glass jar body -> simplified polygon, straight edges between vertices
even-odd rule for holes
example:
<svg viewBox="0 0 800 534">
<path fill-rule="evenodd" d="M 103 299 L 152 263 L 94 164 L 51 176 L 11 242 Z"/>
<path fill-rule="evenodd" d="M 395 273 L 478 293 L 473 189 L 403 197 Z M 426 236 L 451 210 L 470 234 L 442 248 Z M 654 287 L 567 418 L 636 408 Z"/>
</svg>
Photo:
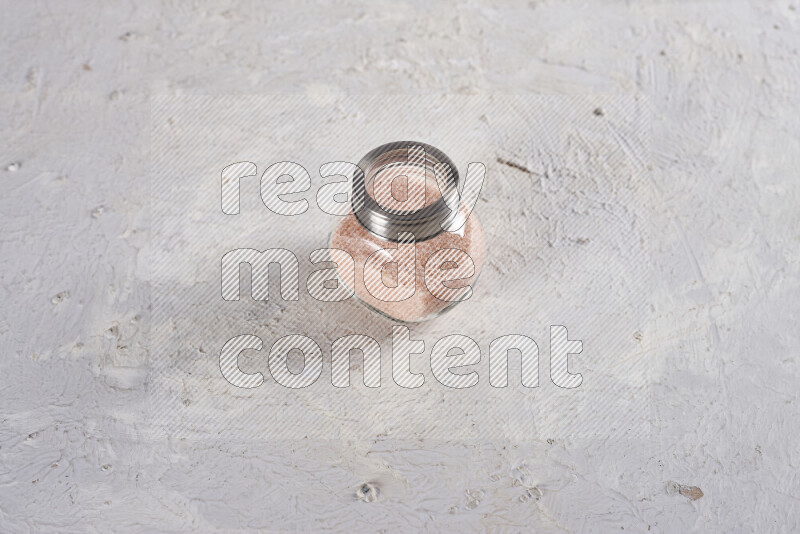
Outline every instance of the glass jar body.
<svg viewBox="0 0 800 534">
<path fill-rule="evenodd" d="M 470 214 L 461 228 L 451 232 L 446 231 L 428 239 L 413 243 L 413 258 L 407 254 L 409 245 L 387 240 L 368 231 L 352 213 L 340 219 L 330 235 L 331 260 L 340 265 L 346 260 L 339 251 L 345 251 L 354 261 L 354 276 L 339 276 L 339 282 L 344 283 L 361 303 L 381 314 L 400 322 L 417 322 L 431 319 L 471 296 L 473 287 L 484 264 L 486 246 L 484 232 L 475 213 Z M 400 283 L 413 280 L 413 292 L 399 290 Z M 404 247 L 404 254 L 394 254 Z M 380 292 L 376 287 L 387 289 Z M 409 284 L 403 283 L 407 290 Z"/>
</svg>

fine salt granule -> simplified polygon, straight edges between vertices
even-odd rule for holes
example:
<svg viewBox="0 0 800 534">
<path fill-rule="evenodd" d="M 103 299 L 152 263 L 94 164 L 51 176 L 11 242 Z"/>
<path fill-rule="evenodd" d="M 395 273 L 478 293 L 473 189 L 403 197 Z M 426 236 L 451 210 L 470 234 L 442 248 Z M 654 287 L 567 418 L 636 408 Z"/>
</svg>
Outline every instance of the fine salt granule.
<svg viewBox="0 0 800 534">
<path fill-rule="evenodd" d="M 397 247 L 411 248 L 380 236 L 368 229 L 352 212 L 338 223 L 330 237 L 331 259 L 337 263 L 338 249 L 346 251 L 355 261 L 354 293 L 363 302 L 379 312 L 399 321 L 414 322 L 431 318 L 467 296 L 483 265 L 485 257 L 485 236 L 476 215 L 472 213 L 460 229 L 454 232 L 442 231 L 430 238 L 416 241 L 414 248 L 415 261 L 404 261 Z M 367 171 L 366 195 L 373 199 L 388 213 L 412 213 L 435 204 L 443 196 L 429 168 L 409 163 L 388 165 L 371 174 Z M 379 254 L 369 262 L 370 255 L 382 249 L 390 249 L 387 253 Z M 429 260 L 435 262 L 431 267 L 426 286 L 426 267 Z M 474 271 L 464 259 L 463 253 L 469 256 L 474 264 Z M 441 287 L 441 277 L 452 280 Z M 402 289 L 409 289 L 413 284 L 413 294 Z M 375 287 L 381 288 L 384 292 L 376 292 Z M 440 263 L 445 270 L 435 268 Z"/>
</svg>

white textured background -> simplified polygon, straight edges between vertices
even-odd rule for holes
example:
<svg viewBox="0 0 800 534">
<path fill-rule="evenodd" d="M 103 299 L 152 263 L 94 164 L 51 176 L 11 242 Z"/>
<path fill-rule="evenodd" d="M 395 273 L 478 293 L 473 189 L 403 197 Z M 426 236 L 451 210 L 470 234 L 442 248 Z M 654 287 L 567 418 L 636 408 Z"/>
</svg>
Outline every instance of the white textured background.
<svg viewBox="0 0 800 534">
<path fill-rule="evenodd" d="M 3 2 L 0 91 L 2 98 L 0 278 L 2 282 L 0 386 L 0 531 L 165 530 L 360 530 L 530 528 L 547 531 L 798 531 L 800 489 L 798 447 L 800 199 L 797 174 L 800 163 L 800 4 L 785 2 L 530 2 L 504 6 L 477 3 L 435 8 L 422 3 L 239 5 L 225 8 L 203 3 Z M 640 350 L 659 372 L 645 393 L 652 409 L 647 440 L 588 440 L 534 432 L 525 440 L 504 440 L 496 435 L 429 441 L 379 434 L 367 439 L 252 441 L 226 435 L 196 439 L 162 436 L 147 418 L 154 385 L 148 343 L 150 97 L 165 94 L 299 93 L 322 102 L 349 94 L 473 94 L 642 95 L 651 108 L 649 190 L 656 230 L 643 245 L 652 259 L 651 318 L 637 334 Z M 572 243 L 568 228 L 554 224 L 541 230 L 558 247 Z M 366 481 L 380 489 L 376 502 L 356 500 L 355 490 Z M 700 487 L 704 496 L 690 501 L 674 484 Z M 512 154 L 533 166 L 532 154 Z"/>
</svg>

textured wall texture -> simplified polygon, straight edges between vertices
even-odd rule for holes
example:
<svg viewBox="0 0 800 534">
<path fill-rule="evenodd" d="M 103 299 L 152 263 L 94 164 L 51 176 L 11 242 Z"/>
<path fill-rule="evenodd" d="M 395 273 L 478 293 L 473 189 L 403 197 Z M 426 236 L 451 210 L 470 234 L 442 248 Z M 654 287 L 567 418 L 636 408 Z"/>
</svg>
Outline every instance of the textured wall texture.
<svg viewBox="0 0 800 534">
<path fill-rule="evenodd" d="M 800 330 L 800 2 L 537 1 L 500 3 L 371 2 L 279 3 L 5 1 L 0 42 L 0 288 L 0 531 L 438 531 L 492 530 L 565 532 L 799 531 L 798 405 Z M 277 159 L 299 159 L 314 172 L 322 162 L 360 157 L 384 95 L 458 110 L 471 121 L 454 156 L 458 165 L 473 153 L 488 166 L 488 183 L 477 209 L 490 239 L 490 256 L 474 297 L 434 323 L 411 329 L 427 346 L 448 333 L 470 334 L 484 350 L 497 335 L 523 332 L 547 347 L 548 325 L 564 323 L 585 348 L 574 361 L 586 383 L 575 391 L 558 391 L 546 377 L 536 391 L 497 392 L 483 383 L 463 396 L 435 384 L 429 368 L 421 391 L 384 388 L 370 400 L 364 386 L 338 393 L 327 383 L 299 394 L 277 393 L 275 383 L 251 391 L 234 389 L 213 371 L 225 336 L 252 332 L 270 345 L 278 335 L 305 333 L 322 345 L 330 374 L 329 344 L 342 322 L 301 296 L 300 303 L 242 304 L 234 326 L 185 307 L 163 312 L 170 291 L 159 262 L 175 245 L 164 239 L 164 214 L 208 223 L 202 190 L 181 210 L 159 211 L 162 189 L 149 187 L 165 160 L 214 188 L 223 165 L 252 157 L 261 170 Z M 180 129 L 200 98 L 240 113 L 249 101 L 265 121 L 243 114 L 244 133 L 219 121 L 241 152 L 192 153 L 192 134 Z M 317 111 L 296 119 L 311 130 L 323 123 L 367 128 L 352 135 L 351 152 L 335 132 L 309 132 L 307 146 L 270 127 L 288 101 Z M 216 274 L 205 256 L 194 271 L 175 273 L 178 289 L 197 296 Z M 392 324 L 353 306 L 344 312 L 366 333 L 387 337 Z M 268 245 L 285 246 L 293 225 L 265 228 Z M 196 251 L 215 259 L 225 247 L 249 246 L 226 237 Z M 308 225 L 297 233 L 298 257 L 318 245 Z M 539 103 L 520 107 L 518 132 L 503 101 Z M 315 211 L 307 221 L 324 229 L 332 221 Z M 429 134 L 447 140 L 447 129 L 432 123 Z M 242 210 L 256 208 L 252 183 Z M 192 327 L 207 333 L 210 340 L 185 334 Z M 409 124 L 407 129 L 424 136 L 425 124 Z M 556 135 L 541 117 L 554 116 Z M 619 227 L 616 241 L 602 228 Z M 252 227 L 242 241 L 259 237 Z M 257 426 L 241 424 L 250 413 Z M 262 103 L 276 94 L 274 109 Z"/>
</svg>

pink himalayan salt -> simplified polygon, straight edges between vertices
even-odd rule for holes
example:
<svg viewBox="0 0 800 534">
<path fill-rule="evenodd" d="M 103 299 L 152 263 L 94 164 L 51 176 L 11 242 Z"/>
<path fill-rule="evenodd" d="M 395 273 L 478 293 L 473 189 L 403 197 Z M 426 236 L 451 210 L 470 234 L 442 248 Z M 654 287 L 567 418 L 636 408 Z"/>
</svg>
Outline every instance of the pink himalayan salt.
<svg viewBox="0 0 800 534">
<path fill-rule="evenodd" d="M 378 311 L 394 319 L 406 322 L 415 322 L 429 318 L 453 304 L 449 301 L 441 300 L 432 294 L 425 283 L 425 269 L 428 258 L 439 250 L 450 248 L 463 250 L 473 259 L 475 270 L 471 277 L 448 284 L 465 289 L 475 281 L 482 268 L 485 258 L 485 234 L 474 212 L 457 232 L 443 232 L 429 239 L 416 242 L 415 262 L 413 275 L 416 284 L 414 294 L 405 300 L 394 302 L 387 302 L 372 295 L 365 285 L 365 265 L 367 278 L 380 276 L 386 286 L 391 287 L 397 285 L 398 275 L 398 264 L 392 262 L 380 270 L 366 266 L 367 258 L 374 252 L 381 249 L 395 249 L 399 244 L 381 238 L 369 232 L 352 213 L 342 219 L 331 234 L 330 248 L 346 250 L 355 260 L 355 287 L 351 288 L 359 299 Z M 368 193 L 386 209 L 410 209 L 399 200 L 409 198 L 395 189 L 399 178 L 393 181 L 373 180 L 378 193 L 368 186 Z M 425 183 L 425 201 L 423 207 L 435 202 L 441 195 L 436 182 L 426 177 L 419 167 L 408 166 L 412 168 L 392 173 L 397 176 L 399 172 L 407 177 L 411 195 Z M 335 249 L 332 253 L 332 259 L 336 261 Z M 387 195 L 390 186 L 393 191 Z"/>
<path fill-rule="evenodd" d="M 441 194 L 431 170 L 427 177 L 425 169 L 416 165 L 402 164 L 386 168 L 379 172 L 366 186 L 367 194 L 371 197 L 384 209 L 388 211 L 415 211 L 431 205 L 441 198 Z"/>
</svg>

